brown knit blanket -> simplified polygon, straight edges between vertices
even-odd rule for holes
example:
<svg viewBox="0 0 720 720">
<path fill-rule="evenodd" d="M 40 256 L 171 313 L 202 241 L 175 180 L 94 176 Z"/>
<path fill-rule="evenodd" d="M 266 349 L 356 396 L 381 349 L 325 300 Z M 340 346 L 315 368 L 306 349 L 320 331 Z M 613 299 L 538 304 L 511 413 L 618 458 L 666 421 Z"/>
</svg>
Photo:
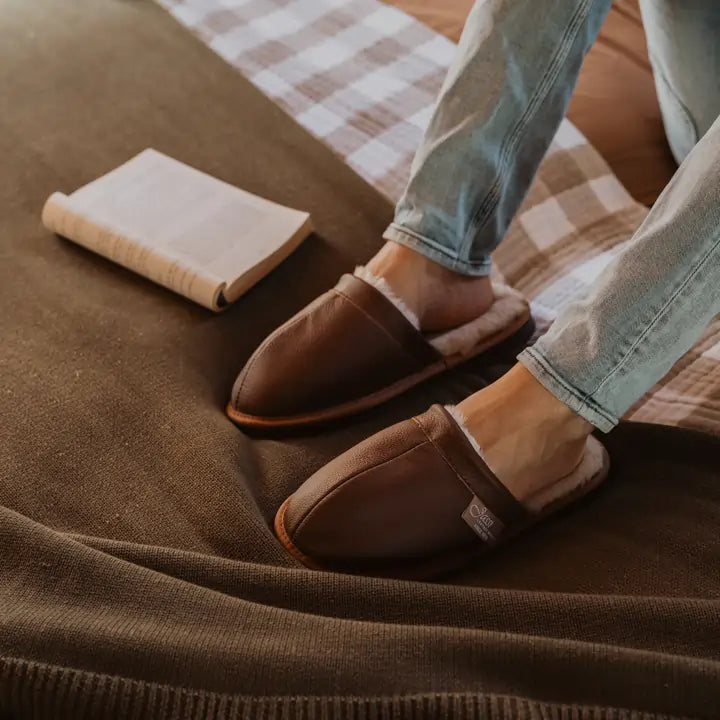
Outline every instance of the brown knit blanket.
<svg viewBox="0 0 720 720">
<path fill-rule="evenodd" d="M 500 374 L 513 356 L 470 364 L 348 424 L 293 437 L 246 437 L 225 418 L 222 409 L 235 374 L 258 342 L 275 326 L 373 252 L 392 211 L 388 204 L 330 152 L 150 1 L 4 0 L 0 25 L 0 517 L 0 718 L 480 718 L 623 718 L 665 715 L 716 718 L 720 693 L 720 440 L 680 429 L 627 424 L 606 438 L 614 466 L 612 478 L 594 497 L 443 583 L 422 584 L 317 573 L 298 568 L 273 537 L 269 523 L 280 502 L 315 469 L 363 437 L 434 402 L 452 402 Z M 222 316 L 216 316 L 43 231 L 38 218 L 43 201 L 52 190 L 73 190 L 149 145 L 269 199 L 310 210 L 318 231 L 294 256 Z"/>
</svg>

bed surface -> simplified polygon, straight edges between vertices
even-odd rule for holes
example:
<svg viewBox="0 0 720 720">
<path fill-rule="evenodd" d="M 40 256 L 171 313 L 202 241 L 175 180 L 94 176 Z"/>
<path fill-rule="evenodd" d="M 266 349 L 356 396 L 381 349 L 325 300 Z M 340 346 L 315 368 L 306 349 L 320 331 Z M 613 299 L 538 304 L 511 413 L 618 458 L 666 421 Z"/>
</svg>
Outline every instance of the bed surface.
<svg viewBox="0 0 720 720">
<path fill-rule="evenodd" d="M 0 83 L 11 111 L 0 115 L 0 336 L 0 419 L 0 717 L 108 718 L 363 717 L 553 717 L 562 712 L 589 719 L 630 718 L 633 711 L 713 719 L 720 685 L 720 573 L 720 484 L 716 468 L 720 439 L 679 429 L 627 424 L 607 438 L 614 474 L 594 498 L 441 584 L 407 583 L 311 572 L 297 567 L 271 534 L 271 519 L 280 502 L 314 470 L 367 435 L 436 401 L 451 402 L 497 377 L 513 359 L 498 356 L 464 366 L 365 416 L 321 432 L 287 437 L 249 437 L 229 422 L 222 411 L 235 374 L 263 336 L 377 248 L 381 232 L 391 215 L 391 205 L 326 148 L 152 2 L 4 2 L 0 32 Z M 223 315 L 215 315 L 43 231 L 39 211 L 50 192 L 78 187 L 149 146 L 270 199 L 310 210 L 318 231 L 286 262 Z"/>
</svg>

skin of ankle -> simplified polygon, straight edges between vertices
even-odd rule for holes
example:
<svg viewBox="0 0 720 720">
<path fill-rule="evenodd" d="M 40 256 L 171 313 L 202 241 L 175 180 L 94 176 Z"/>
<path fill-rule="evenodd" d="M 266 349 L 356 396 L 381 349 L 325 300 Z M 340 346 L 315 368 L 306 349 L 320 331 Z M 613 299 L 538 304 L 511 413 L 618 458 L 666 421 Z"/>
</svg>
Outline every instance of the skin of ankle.
<svg viewBox="0 0 720 720">
<path fill-rule="evenodd" d="M 374 275 L 384 278 L 396 294 L 420 317 L 423 307 L 422 279 L 430 272 L 430 268 L 426 267 L 429 262 L 420 254 L 393 242 L 388 242 L 381 249 L 368 263 L 367 267 Z"/>
<path fill-rule="evenodd" d="M 465 416 L 467 428 L 477 441 L 489 466 L 514 495 L 519 499 L 523 499 L 572 471 L 582 459 L 588 435 L 593 431 L 593 426 L 574 412 L 542 386 L 522 365 L 518 365 L 496 382 L 471 396 L 457 406 Z"/>
<path fill-rule="evenodd" d="M 448 269 L 413 250 L 390 241 L 367 263 L 367 268 L 374 274 L 385 279 L 393 290 L 413 311 L 419 319 L 423 331 L 437 332 L 453 328 L 479 316 L 489 308 L 493 300 L 492 286 L 488 277 L 469 277 Z"/>
<path fill-rule="evenodd" d="M 482 396 L 482 407 L 494 410 L 499 418 L 512 416 L 516 423 L 526 421 L 532 424 L 541 424 L 554 429 L 558 435 L 568 439 L 586 438 L 593 431 L 593 426 L 552 394 L 521 364 L 516 364 L 512 369 L 498 380 L 469 398 L 465 401 L 472 416 L 473 398 Z M 481 419 L 479 413 L 476 418 L 478 422 L 487 418 L 487 414 L 483 411 Z"/>
</svg>

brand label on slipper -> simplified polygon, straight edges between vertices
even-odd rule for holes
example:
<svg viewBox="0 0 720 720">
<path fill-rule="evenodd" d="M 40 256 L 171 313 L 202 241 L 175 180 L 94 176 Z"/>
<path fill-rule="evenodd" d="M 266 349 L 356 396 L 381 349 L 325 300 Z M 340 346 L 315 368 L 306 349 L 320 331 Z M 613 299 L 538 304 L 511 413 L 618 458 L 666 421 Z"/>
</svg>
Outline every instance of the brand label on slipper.
<svg viewBox="0 0 720 720">
<path fill-rule="evenodd" d="M 495 516 L 479 498 L 473 496 L 471 502 L 462 514 L 462 518 L 479 537 L 485 542 L 490 545 L 494 545 L 498 540 L 504 528 L 504 524 Z"/>
</svg>

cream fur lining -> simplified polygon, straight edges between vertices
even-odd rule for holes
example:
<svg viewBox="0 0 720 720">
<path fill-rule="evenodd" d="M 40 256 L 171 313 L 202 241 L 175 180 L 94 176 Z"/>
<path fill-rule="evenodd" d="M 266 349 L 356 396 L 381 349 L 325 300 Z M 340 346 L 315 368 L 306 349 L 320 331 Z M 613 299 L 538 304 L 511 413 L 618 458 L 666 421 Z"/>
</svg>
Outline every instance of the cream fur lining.
<svg viewBox="0 0 720 720">
<path fill-rule="evenodd" d="M 385 279 L 376 275 L 370 271 L 364 266 L 357 266 L 353 274 L 360 279 L 373 286 L 385 296 L 405 317 L 418 331 L 420 327 L 419 319 L 412 309 L 398 296 L 394 292 Z"/>
<path fill-rule="evenodd" d="M 550 511 L 553 504 L 561 505 L 563 500 L 572 494 L 579 493 L 587 486 L 587 490 L 592 489 L 589 485 L 607 462 L 605 447 L 595 438 L 591 435 L 587 440 L 585 453 L 578 466 L 570 473 L 551 485 L 535 493 L 524 500 L 523 505 L 534 514 L 539 514 L 546 510 Z M 467 428 L 465 415 L 455 405 L 444 406 L 477 453 L 485 460 L 481 449 L 477 441 Z"/>
<path fill-rule="evenodd" d="M 466 418 L 460 409 L 454 405 L 446 405 L 445 408 L 454 420 L 460 429 L 466 437 L 471 445 L 478 454 L 484 461 L 484 456 L 480 447 L 476 439 L 470 432 L 466 424 Z"/>
<path fill-rule="evenodd" d="M 522 295 L 513 289 L 503 284 L 493 283 L 495 301 L 488 311 L 472 321 L 444 333 L 427 337 L 428 342 L 444 356 L 471 355 L 478 344 L 501 330 L 529 312 L 528 303 Z M 419 321 L 416 314 L 393 291 L 385 279 L 377 276 L 361 265 L 355 269 L 355 276 L 370 284 L 383 294 L 406 318 L 415 328 L 419 330 Z"/>
<path fill-rule="evenodd" d="M 592 489 L 591 483 L 607 462 L 607 452 L 602 444 L 594 437 L 590 436 L 587 440 L 585 452 L 578 466 L 569 474 L 547 487 L 526 498 L 523 503 L 533 514 L 551 510 L 552 505 L 562 505 L 565 498 L 571 494 L 580 493 L 585 489 L 588 491 Z"/>
</svg>

